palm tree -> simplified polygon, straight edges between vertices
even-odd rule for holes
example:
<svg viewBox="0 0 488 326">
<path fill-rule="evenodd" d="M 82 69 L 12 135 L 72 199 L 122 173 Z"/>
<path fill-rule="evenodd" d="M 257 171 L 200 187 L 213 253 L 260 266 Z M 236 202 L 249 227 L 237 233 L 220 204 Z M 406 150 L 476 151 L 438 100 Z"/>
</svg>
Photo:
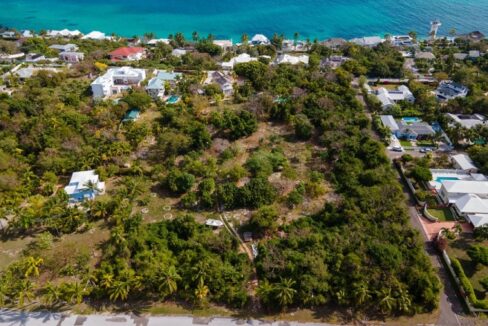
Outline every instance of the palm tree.
<svg viewBox="0 0 488 326">
<path fill-rule="evenodd" d="M 197 42 L 199 38 L 199 35 L 197 31 L 194 31 L 192 34 L 192 40 L 195 42 Z"/>
<path fill-rule="evenodd" d="M 296 50 L 296 48 L 299 36 L 299 34 L 300 33 L 296 32 L 294 34 L 294 46 Z"/>
<path fill-rule="evenodd" d="M 33 285 L 31 281 L 26 279 L 22 280 L 21 280 L 18 293 L 18 306 L 20 307 L 24 306 L 25 301 L 27 300 L 31 301 L 34 297 L 33 289 Z"/>
<path fill-rule="evenodd" d="M 293 303 L 293 298 L 297 291 L 293 288 L 296 282 L 294 280 L 285 278 L 285 279 L 282 278 L 280 282 L 275 286 L 274 290 L 276 299 L 277 299 L 281 306 L 281 307 L 285 307 Z"/>
<path fill-rule="evenodd" d="M 102 191 L 98 188 L 98 187 L 97 183 L 95 183 L 91 180 L 88 181 L 88 182 L 84 184 L 84 185 L 88 191 L 94 193 L 98 193 Z"/>
<path fill-rule="evenodd" d="M 106 273 L 102 275 L 100 283 L 101 286 L 107 289 L 108 288 L 110 288 L 113 284 L 114 278 L 113 274 L 107 273 Z"/>
<path fill-rule="evenodd" d="M 393 309 L 395 305 L 395 299 L 392 297 L 390 288 L 386 289 L 383 289 L 380 293 L 380 299 L 381 297 L 379 304 L 380 310 L 384 313 L 390 313 Z"/>
<path fill-rule="evenodd" d="M 124 281 L 116 280 L 109 289 L 109 296 L 110 300 L 115 301 L 119 300 L 120 299 L 125 301 L 128 297 L 128 295 L 130 291 L 130 284 L 128 281 Z"/>
<path fill-rule="evenodd" d="M 56 286 L 55 287 L 52 283 L 48 282 L 46 286 L 43 289 L 43 301 L 46 305 L 51 306 L 57 303 L 60 299 L 61 293 L 60 289 Z"/>
<path fill-rule="evenodd" d="M 266 305 L 270 303 L 272 294 L 273 294 L 274 288 L 269 282 L 266 278 L 265 280 L 259 282 L 259 286 L 256 290 L 257 295 L 263 304 Z"/>
<path fill-rule="evenodd" d="M 248 45 L 249 39 L 249 38 L 248 34 L 244 33 L 243 35 L 242 33 L 241 39 L 241 43 L 244 45 Z"/>
<path fill-rule="evenodd" d="M 203 278 L 200 278 L 196 289 L 195 290 L 194 294 L 197 301 L 200 305 L 205 301 L 207 297 L 209 292 L 209 288 L 204 284 Z"/>
<path fill-rule="evenodd" d="M 43 263 L 43 259 L 41 258 L 37 258 L 37 259 L 31 256 L 29 256 L 25 261 L 25 272 L 24 274 L 26 278 L 30 277 L 32 275 L 36 277 L 40 276 L 39 275 L 39 266 Z"/>
<path fill-rule="evenodd" d="M 370 300 L 371 296 L 368 289 L 367 285 L 363 284 L 354 287 L 353 294 L 356 303 L 360 306 Z"/>
<path fill-rule="evenodd" d="M 178 286 L 177 284 L 181 279 L 180 275 L 177 272 L 175 266 L 170 266 L 170 267 L 162 271 L 162 275 L 159 278 L 159 284 L 158 288 L 161 293 L 165 297 L 174 293 L 177 291 Z"/>
</svg>

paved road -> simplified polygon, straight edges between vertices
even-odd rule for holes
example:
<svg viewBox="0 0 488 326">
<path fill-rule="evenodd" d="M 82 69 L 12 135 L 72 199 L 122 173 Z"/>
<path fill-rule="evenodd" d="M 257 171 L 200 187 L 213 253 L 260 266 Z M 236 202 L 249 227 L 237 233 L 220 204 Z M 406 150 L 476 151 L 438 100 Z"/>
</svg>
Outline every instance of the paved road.
<svg viewBox="0 0 488 326">
<path fill-rule="evenodd" d="M 320 323 L 275 322 L 269 322 L 258 320 L 247 319 L 217 318 L 182 317 L 154 316 L 148 317 L 125 314 L 111 315 L 95 315 L 81 316 L 65 314 L 45 312 L 36 312 L 28 313 L 6 310 L 0 310 L 0 326 L 15 326 L 19 325 L 26 326 L 100 326 L 104 325 L 117 326 L 181 326 L 204 325 L 212 326 L 255 325 L 280 326 L 306 326 L 333 325 Z"/>
</svg>

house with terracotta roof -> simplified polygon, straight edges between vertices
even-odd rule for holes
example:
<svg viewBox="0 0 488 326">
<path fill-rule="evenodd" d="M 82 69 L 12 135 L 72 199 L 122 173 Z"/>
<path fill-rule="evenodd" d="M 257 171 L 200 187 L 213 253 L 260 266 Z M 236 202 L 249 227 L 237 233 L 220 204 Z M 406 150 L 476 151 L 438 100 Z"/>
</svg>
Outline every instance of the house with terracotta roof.
<svg viewBox="0 0 488 326">
<path fill-rule="evenodd" d="M 142 47 L 121 47 L 109 53 L 110 59 L 113 61 L 135 61 L 143 59 L 146 55 L 146 50 Z"/>
</svg>

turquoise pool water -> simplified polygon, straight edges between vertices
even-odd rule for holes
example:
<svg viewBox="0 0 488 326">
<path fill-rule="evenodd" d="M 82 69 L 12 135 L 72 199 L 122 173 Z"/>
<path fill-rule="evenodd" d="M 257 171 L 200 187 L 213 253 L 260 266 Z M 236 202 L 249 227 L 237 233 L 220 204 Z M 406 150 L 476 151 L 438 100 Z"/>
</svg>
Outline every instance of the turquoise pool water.
<svg viewBox="0 0 488 326">
<path fill-rule="evenodd" d="M 420 121 L 420 119 L 416 117 L 406 117 L 402 118 L 402 120 L 408 123 L 412 123 Z"/>
<path fill-rule="evenodd" d="M 445 181 L 450 181 L 459 180 L 459 178 L 455 177 L 439 177 L 435 180 L 440 183 L 441 183 Z"/>
<path fill-rule="evenodd" d="M 179 96 L 170 96 L 167 100 L 166 102 L 169 104 L 174 104 L 178 102 L 179 100 Z"/>
</svg>

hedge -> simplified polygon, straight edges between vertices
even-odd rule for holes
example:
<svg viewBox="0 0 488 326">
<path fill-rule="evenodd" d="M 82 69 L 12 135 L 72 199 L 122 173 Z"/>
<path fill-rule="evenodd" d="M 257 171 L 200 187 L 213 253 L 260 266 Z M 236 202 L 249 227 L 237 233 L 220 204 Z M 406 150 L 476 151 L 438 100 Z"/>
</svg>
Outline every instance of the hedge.
<svg viewBox="0 0 488 326">
<path fill-rule="evenodd" d="M 476 296 L 472 285 L 470 281 L 467 277 L 459 261 L 455 258 L 451 258 L 451 264 L 461 283 L 461 285 L 465 292 L 469 300 L 475 308 L 484 309 L 488 309 L 488 299 L 483 300 L 479 300 Z"/>
</svg>

